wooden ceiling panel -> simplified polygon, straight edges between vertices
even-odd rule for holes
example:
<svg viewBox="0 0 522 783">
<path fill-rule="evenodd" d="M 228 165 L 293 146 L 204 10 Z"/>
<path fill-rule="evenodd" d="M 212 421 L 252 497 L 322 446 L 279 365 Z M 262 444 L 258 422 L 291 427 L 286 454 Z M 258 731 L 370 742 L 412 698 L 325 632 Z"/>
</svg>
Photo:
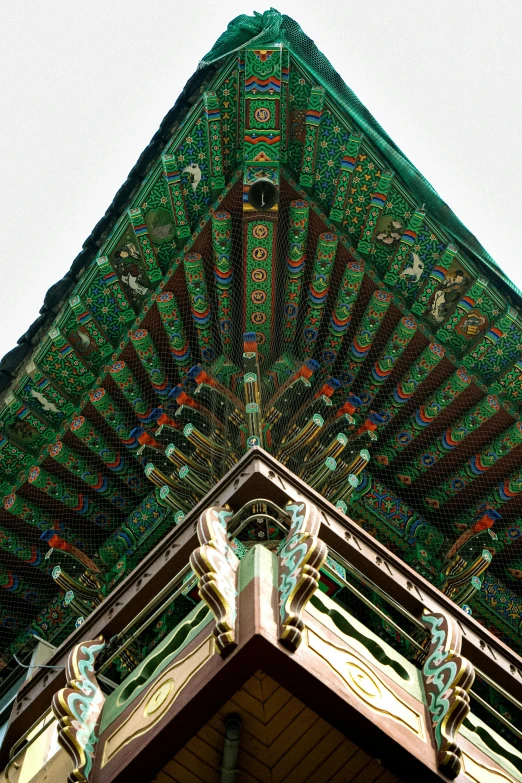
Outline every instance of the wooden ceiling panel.
<svg viewBox="0 0 522 783">
<path fill-rule="evenodd" d="M 213 718 L 165 766 L 151 783 L 219 783 L 225 734 L 225 719 L 232 713 L 239 714 L 242 722 L 237 766 L 238 770 L 237 783 L 355 783 L 396 783 L 399 779 L 383 768 L 380 760 L 370 756 L 267 675 L 259 671 L 245 683 Z"/>
</svg>

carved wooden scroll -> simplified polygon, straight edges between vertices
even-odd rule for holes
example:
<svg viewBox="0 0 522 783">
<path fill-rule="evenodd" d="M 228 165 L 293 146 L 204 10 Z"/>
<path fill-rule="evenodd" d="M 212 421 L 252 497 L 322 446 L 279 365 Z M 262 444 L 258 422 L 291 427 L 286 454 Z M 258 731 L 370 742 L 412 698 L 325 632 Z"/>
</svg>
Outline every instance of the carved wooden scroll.
<svg viewBox="0 0 522 783">
<path fill-rule="evenodd" d="M 237 608 L 238 600 L 237 575 L 239 560 L 230 546 L 227 531 L 227 520 L 233 515 L 226 508 L 212 507 L 205 510 L 199 518 L 197 532 L 201 546 L 190 555 L 190 565 L 199 578 L 199 596 L 208 604 L 216 619 L 216 625 L 214 629 L 216 647 L 221 655 L 228 653 L 237 643 Z"/>
<path fill-rule="evenodd" d="M 424 608 L 422 621 L 429 628 L 431 640 L 423 670 L 423 679 L 432 728 L 438 751 L 437 761 L 440 771 L 450 779 L 455 779 L 460 772 L 462 751 L 455 739 L 461 725 L 470 709 L 468 692 L 473 684 L 475 673 L 472 664 L 460 655 L 461 643 L 461 632 L 458 623 L 449 615 L 438 613 L 431 613 Z"/>
<path fill-rule="evenodd" d="M 105 646 L 102 636 L 99 639 L 81 642 L 72 649 L 67 662 L 66 671 L 67 685 L 53 696 L 52 709 L 58 721 L 58 741 L 73 760 L 74 768 L 68 777 L 68 783 L 87 783 L 92 769 L 98 735 L 99 721 L 105 698 L 97 682 L 94 667 L 96 659 Z"/>
<path fill-rule="evenodd" d="M 291 515 L 291 526 L 284 544 L 279 554 L 279 640 L 294 652 L 300 644 L 304 625 L 301 615 L 306 604 L 317 588 L 319 577 L 319 570 L 326 559 L 327 547 L 317 536 L 320 528 L 319 512 L 313 504 L 306 501 L 291 503 L 286 506 L 286 511 Z"/>
</svg>

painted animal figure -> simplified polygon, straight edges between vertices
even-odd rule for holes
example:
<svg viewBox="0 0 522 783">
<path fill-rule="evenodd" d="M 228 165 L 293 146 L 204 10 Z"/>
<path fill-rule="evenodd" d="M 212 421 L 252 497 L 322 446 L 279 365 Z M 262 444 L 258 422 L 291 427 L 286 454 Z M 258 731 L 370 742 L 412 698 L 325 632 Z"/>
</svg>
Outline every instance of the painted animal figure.
<svg viewBox="0 0 522 783">
<path fill-rule="evenodd" d="M 37 400 L 42 406 L 45 411 L 50 411 L 54 413 L 58 413 L 59 411 L 57 407 L 51 402 L 46 399 L 43 394 L 33 389 L 30 392 L 31 396 Z"/>
<path fill-rule="evenodd" d="M 190 182 L 193 190 L 195 192 L 202 177 L 202 173 L 200 168 L 197 163 L 193 163 L 188 165 L 183 169 L 183 173 L 188 173 Z"/>
<path fill-rule="evenodd" d="M 133 275 L 131 271 L 126 272 L 128 273 L 122 274 L 121 278 L 123 282 L 127 284 L 132 291 L 140 295 L 145 295 L 149 289 L 138 282 L 138 277 Z"/>
<path fill-rule="evenodd" d="M 424 269 L 424 264 L 421 260 L 418 254 L 412 252 L 410 255 L 410 265 L 405 267 L 400 274 L 400 278 L 404 279 L 407 277 L 411 278 L 411 282 L 418 282 L 421 276 Z"/>
</svg>

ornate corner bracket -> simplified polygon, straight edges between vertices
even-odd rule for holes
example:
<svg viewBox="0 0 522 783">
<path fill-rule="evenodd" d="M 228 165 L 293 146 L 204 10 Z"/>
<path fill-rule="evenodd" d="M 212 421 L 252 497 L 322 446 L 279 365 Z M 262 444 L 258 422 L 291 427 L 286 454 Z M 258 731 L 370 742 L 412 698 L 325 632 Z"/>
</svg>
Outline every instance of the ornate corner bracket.
<svg viewBox="0 0 522 783">
<path fill-rule="evenodd" d="M 216 619 L 214 633 L 217 650 L 222 655 L 226 654 L 237 645 L 238 590 L 237 583 L 239 560 L 230 546 L 227 533 L 227 522 L 233 513 L 222 507 L 212 507 L 205 510 L 198 519 L 197 534 L 201 546 L 192 552 L 189 563 L 199 579 L 199 595 L 210 608 Z"/>
<path fill-rule="evenodd" d="M 88 783 L 92 769 L 96 744 L 98 740 L 98 730 L 101 713 L 105 699 L 97 681 L 94 668 L 97 657 L 106 646 L 102 637 L 94 640 L 81 642 L 73 648 L 67 660 L 66 671 L 67 685 L 53 696 L 52 709 L 58 721 L 58 741 L 72 759 L 74 768 L 68 777 L 68 783 Z"/>
<path fill-rule="evenodd" d="M 432 612 L 424 609 L 422 619 L 429 631 L 431 636 L 427 657 L 422 670 L 424 686 L 433 734 L 437 748 L 437 765 L 442 774 L 452 780 L 460 774 L 462 763 L 461 759 L 462 751 L 456 740 L 456 736 L 462 723 L 470 710 L 469 692 L 475 677 L 475 672 L 471 663 L 460 655 L 461 645 L 461 631 L 456 620 L 447 614 Z"/>
<path fill-rule="evenodd" d="M 319 580 L 319 571 L 326 559 L 327 547 L 318 537 L 321 522 L 319 512 L 313 504 L 306 501 L 290 503 L 285 507 L 291 518 L 291 525 L 285 542 L 279 553 L 278 594 L 279 601 L 278 634 L 279 640 L 294 653 L 301 642 L 304 624 L 301 615 L 306 604 L 316 590 Z"/>
</svg>

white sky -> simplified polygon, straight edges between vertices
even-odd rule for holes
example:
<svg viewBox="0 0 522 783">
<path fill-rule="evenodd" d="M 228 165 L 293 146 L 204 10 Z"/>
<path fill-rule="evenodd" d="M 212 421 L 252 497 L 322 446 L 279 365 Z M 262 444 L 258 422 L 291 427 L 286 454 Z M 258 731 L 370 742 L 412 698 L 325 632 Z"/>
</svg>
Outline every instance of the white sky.
<svg viewBox="0 0 522 783">
<path fill-rule="evenodd" d="M 234 16 L 268 8 L 251 2 L 198 0 L 0 0 L 0 219 L 0 357 L 12 347 L 38 314 L 46 290 L 64 274 L 197 65 Z M 519 257 L 522 235 L 519 188 L 522 180 L 520 77 L 522 73 L 522 0 L 315 0 L 278 0 L 276 7 L 296 19 L 380 123 L 520 288 L 522 284 L 522 267 Z"/>
</svg>

